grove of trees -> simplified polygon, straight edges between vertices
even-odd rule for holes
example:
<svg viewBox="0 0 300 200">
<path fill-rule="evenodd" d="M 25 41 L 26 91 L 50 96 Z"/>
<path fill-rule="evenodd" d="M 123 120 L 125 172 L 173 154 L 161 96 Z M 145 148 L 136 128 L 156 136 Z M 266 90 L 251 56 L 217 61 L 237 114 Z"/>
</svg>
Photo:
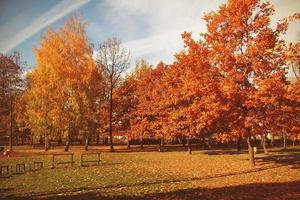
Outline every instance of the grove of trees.
<svg viewBox="0 0 300 200">
<path fill-rule="evenodd" d="M 36 66 L 26 77 L 26 86 L 18 86 L 20 74 L 17 61 L 4 56 L 1 57 L 1 116 L 10 116 L 10 123 L 14 122 L 28 128 L 35 137 L 44 138 L 45 150 L 49 149 L 49 138 L 65 141 L 65 152 L 69 149 L 70 138 L 77 136 L 84 138 L 87 151 L 90 138 L 98 138 L 100 134 L 109 136 L 110 149 L 114 152 L 113 141 L 113 133 L 117 131 L 125 131 L 130 147 L 130 141 L 139 139 L 142 149 L 144 138 L 155 138 L 160 140 L 160 148 L 162 152 L 166 138 L 180 138 L 187 141 L 188 151 L 192 152 L 191 140 L 195 137 L 210 138 L 224 142 L 246 140 L 248 145 L 250 164 L 255 165 L 254 154 L 255 139 L 259 136 L 262 140 L 265 151 L 265 138 L 267 134 L 288 136 L 295 139 L 300 132 L 300 86 L 299 43 L 287 45 L 283 39 L 290 22 L 299 19 L 299 13 L 277 22 L 275 26 L 271 24 L 271 16 L 276 12 L 269 2 L 257 0 L 230 0 L 216 11 L 204 15 L 207 31 L 199 35 L 196 41 L 188 31 L 182 34 L 184 49 L 176 54 L 173 63 L 169 65 L 161 62 L 155 68 L 144 60 L 138 61 L 135 68 L 131 73 L 124 75 L 129 66 L 129 51 L 123 47 L 121 41 L 116 38 L 110 38 L 99 44 L 95 50 L 85 34 L 86 24 L 78 17 L 72 17 L 57 32 L 51 29 L 41 38 L 39 47 L 35 48 Z M 18 100 L 18 115 L 13 119 L 13 103 Z M 291 66 L 296 79 L 290 81 L 287 74 Z M 11 109 L 4 109 L 2 102 Z M 93 51 L 97 52 L 95 60 L 93 57 Z M 6 73 L 12 70 L 12 75 Z M 16 92 L 22 88 L 22 93 Z M 12 133 L 12 124 L 9 131 Z M 17 99 L 15 94 L 19 94 Z"/>
</svg>

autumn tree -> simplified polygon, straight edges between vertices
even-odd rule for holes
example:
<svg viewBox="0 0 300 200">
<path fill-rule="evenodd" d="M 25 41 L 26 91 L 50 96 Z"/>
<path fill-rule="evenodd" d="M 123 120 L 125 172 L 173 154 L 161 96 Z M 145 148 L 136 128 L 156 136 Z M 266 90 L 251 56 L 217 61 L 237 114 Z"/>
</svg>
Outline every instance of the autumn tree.
<svg viewBox="0 0 300 200">
<path fill-rule="evenodd" d="M 156 92 L 162 91 L 158 81 L 162 76 L 162 72 L 164 65 L 162 64 L 160 68 L 152 68 L 146 63 L 142 62 L 140 66 L 139 73 L 139 77 L 137 81 L 137 86 L 136 95 L 138 99 L 136 109 L 134 113 L 135 116 L 131 122 L 131 134 L 140 140 L 142 149 L 145 137 L 153 136 L 157 136 L 157 135 L 162 132 L 158 132 L 161 130 L 160 121 L 157 114 L 157 106 L 160 102 L 156 98 Z"/>
<path fill-rule="evenodd" d="M 11 55 L 7 56 L 0 54 L 0 110 L 1 126 L 4 126 L 3 130 L 9 131 L 9 150 L 12 151 L 13 141 L 12 142 L 14 127 L 16 130 L 15 117 L 15 109 L 17 101 L 20 96 L 23 89 L 22 71 L 21 69 L 20 56 L 18 52 L 16 52 Z M 6 124 L 10 124 L 7 127 Z"/>
<path fill-rule="evenodd" d="M 35 53 L 37 61 L 37 65 L 29 75 L 29 90 L 27 94 L 29 98 L 27 109 L 30 128 L 36 133 L 44 135 L 45 141 L 45 150 L 48 150 L 48 137 L 55 137 L 57 134 L 62 135 L 66 138 L 66 144 L 65 151 L 69 150 L 69 142 L 71 135 L 79 135 L 85 138 L 85 145 L 86 151 L 90 134 L 96 131 L 95 122 L 95 116 L 98 111 L 100 90 L 103 84 L 100 71 L 96 67 L 92 57 L 93 49 L 85 34 L 85 24 L 76 16 L 68 20 L 60 30 L 56 32 L 51 29 L 49 29 L 46 35 L 41 39 L 40 46 L 35 49 Z"/>
<path fill-rule="evenodd" d="M 145 137 L 147 131 L 149 131 L 149 123 L 148 118 L 146 113 L 151 108 L 145 108 L 145 98 L 147 94 L 148 96 L 148 87 L 152 84 L 148 82 L 151 74 L 151 67 L 146 61 L 142 60 L 136 63 L 136 66 L 134 70 L 130 75 L 130 79 L 134 79 L 134 84 L 135 90 L 131 96 L 133 97 L 133 101 L 135 105 L 131 108 L 130 119 L 130 131 L 129 131 L 127 136 L 129 140 L 136 139 L 140 140 L 141 148 L 143 148 L 143 143 L 144 135 Z"/>
<path fill-rule="evenodd" d="M 211 67 L 208 58 L 208 50 L 203 41 L 196 42 L 191 39 L 191 33 L 185 33 L 182 35 L 185 45 L 185 49 L 176 55 L 176 60 L 170 67 L 168 75 L 169 88 L 165 98 L 172 109 L 170 112 L 172 113 L 172 121 L 176 128 L 179 133 L 187 138 L 188 148 L 189 153 L 191 153 L 191 139 L 194 137 L 209 137 L 216 132 L 218 126 L 217 122 L 219 122 L 223 112 L 226 111 L 226 102 L 220 91 L 220 86 L 219 84 L 220 78 L 215 67 Z"/>
<path fill-rule="evenodd" d="M 300 116 L 299 112 L 300 106 L 300 53 L 300 43 L 298 42 L 299 43 L 290 44 L 289 49 L 287 53 L 287 58 L 290 64 L 295 77 L 295 79 L 292 79 L 287 89 L 286 98 L 290 101 L 291 101 L 289 105 L 285 107 L 286 115 L 285 121 L 289 123 L 286 127 L 292 140 L 294 145 L 296 140 L 299 138 L 300 131 L 299 127 L 300 121 Z"/>
<path fill-rule="evenodd" d="M 100 44 L 99 44 L 97 52 L 97 65 L 101 72 L 102 72 L 105 79 L 105 84 L 107 88 L 108 99 L 109 109 L 109 128 L 110 146 L 110 150 L 114 152 L 113 141 L 113 114 L 114 110 L 113 105 L 114 100 L 113 97 L 115 90 L 119 85 L 122 78 L 123 74 L 129 66 L 129 55 L 130 57 L 129 51 L 124 48 L 120 40 L 116 38 L 110 38 Z"/>
<path fill-rule="evenodd" d="M 218 69 L 219 73 L 222 78 L 220 81 L 222 93 L 226 98 L 228 102 L 228 107 L 227 118 L 230 119 L 222 134 L 232 137 L 243 137 L 247 139 L 249 154 L 249 158 L 251 165 L 255 165 L 253 148 L 255 136 L 264 132 L 270 127 L 274 125 L 268 115 L 278 108 L 271 105 L 277 105 L 283 93 L 286 83 L 286 61 L 283 56 L 286 50 L 285 43 L 281 36 L 287 31 L 287 25 L 285 21 L 279 22 L 275 28 L 272 28 L 270 24 L 270 18 L 274 13 L 273 6 L 268 2 L 264 2 L 257 0 L 246 0 L 235 1 L 229 0 L 226 4 L 222 5 L 217 12 L 211 12 L 204 17 L 207 24 L 207 33 L 202 34 L 202 38 L 205 42 L 209 52 L 208 56 L 210 65 Z M 268 96 L 266 94 L 273 94 Z"/>
<path fill-rule="evenodd" d="M 135 121 L 137 117 L 136 114 L 138 103 L 137 89 L 138 81 L 142 72 L 143 68 L 146 67 L 146 62 L 142 60 L 142 61 L 137 62 L 135 69 L 131 73 L 126 75 L 124 80 L 116 90 L 115 95 L 115 105 L 116 109 L 115 113 L 116 113 L 114 121 L 116 125 L 115 129 L 121 131 L 126 131 L 128 149 L 130 147 L 130 143 L 131 139 L 140 138 L 135 136 L 135 131 L 132 126 Z"/>
</svg>

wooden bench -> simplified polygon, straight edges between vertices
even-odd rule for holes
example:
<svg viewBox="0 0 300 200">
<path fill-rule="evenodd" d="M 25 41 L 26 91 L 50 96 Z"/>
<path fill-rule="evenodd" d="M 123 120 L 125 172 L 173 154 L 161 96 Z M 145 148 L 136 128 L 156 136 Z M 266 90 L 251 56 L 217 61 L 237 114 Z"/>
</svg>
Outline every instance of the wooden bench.
<svg viewBox="0 0 300 200">
<path fill-rule="evenodd" d="M 25 163 L 18 163 L 20 164 L 16 164 L 16 169 L 15 173 L 17 174 L 21 174 L 26 172 Z"/>
<path fill-rule="evenodd" d="M 72 167 L 74 163 L 74 155 L 73 153 L 69 153 L 67 154 L 53 154 L 52 161 L 52 167 L 50 168 L 55 168 L 55 165 L 66 164 L 70 164 Z M 69 157 L 69 161 L 58 161 L 54 158 L 58 158 L 57 157 L 63 158 L 64 157 Z"/>
<path fill-rule="evenodd" d="M 81 156 L 81 167 L 87 166 L 89 166 L 84 164 L 88 163 L 97 163 L 95 164 L 99 165 L 101 160 L 100 157 L 100 153 L 98 152 L 96 153 L 82 153 Z M 83 158 L 90 157 L 92 156 L 96 156 L 96 158 L 92 160 L 88 159 L 90 160 L 86 160 Z"/>
<path fill-rule="evenodd" d="M 29 171 L 36 171 L 42 169 L 44 167 L 44 163 L 41 161 L 34 161 L 33 164 L 29 164 Z"/>
<path fill-rule="evenodd" d="M 0 166 L 0 177 L 8 177 L 12 174 L 10 174 L 9 165 L 2 165 L 4 166 Z"/>
<path fill-rule="evenodd" d="M 34 170 L 38 170 L 43 168 L 43 162 L 39 161 L 34 161 Z"/>
</svg>

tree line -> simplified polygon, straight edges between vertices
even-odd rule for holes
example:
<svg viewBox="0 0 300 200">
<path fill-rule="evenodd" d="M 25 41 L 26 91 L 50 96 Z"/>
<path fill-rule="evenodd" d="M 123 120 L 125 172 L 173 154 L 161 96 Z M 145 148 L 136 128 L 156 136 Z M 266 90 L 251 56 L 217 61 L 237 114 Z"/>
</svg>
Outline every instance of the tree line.
<svg viewBox="0 0 300 200">
<path fill-rule="evenodd" d="M 275 27 L 271 25 L 270 17 L 275 13 L 273 6 L 268 2 L 248 0 L 234 1 L 230 0 L 216 11 L 204 15 L 207 31 L 199 34 L 199 39 L 194 39 L 191 33 L 185 31 L 182 35 L 185 49 L 175 54 L 173 64 L 167 65 L 162 62 L 155 67 L 143 60 L 137 62 L 135 69 L 124 77 L 124 73 L 129 65 L 129 53 L 118 38 L 111 38 L 95 47 L 91 45 L 85 33 L 86 25 L 77 17 L 72 17 L 57 31 L 50 30 L 41 38 L 39 47 L 35 48 L 36 66 L 26 77 L 26 86 L 21 87 L 14 83 L 14 89 L 23 91 L 16 93 L 15 109 L 11 107 L 2 114 L 8 117 L 8 113 L 16 113 L 9 119 L 20 127 L 28 127 L 33 135 L 43 135 L 45 142 L 45 147 L 47 151 L 49 137 L 65 138 L 66 143 L 65 151 L 68 151 L 70 136 L 79 135 L 85 138 L 86 150 L 91 137 L 98 137 L 100 133 L 109 135 L 111 151 L 114 151 L 113 142 L 113 132 L 119 130 L 126 131 L 128 140 L 139 139 L 142 145 L 145 138 L 160 138 L 160 150 L 162 150 L 165 138 L 185 137 L 191 153 L 191 138 L 196 137 L 210 137 L 223 142 L 247 140 L 250 164 L 254 165 L 254 148 L 256 136 L 260 136 L 264 142 L 267 134 L 283 134 L 295 138 L 299 133 L 300 112 L 299 43 L 287 45 L 283 39 L 288 29 L 289 23 L 300 18 L 299 13 L 278 21 Z M 3 102 L 10 102 L 11 94 L 1 87 L 1 97 L 7 98 Z M 287 74 L 291 66 L 296 77 L 293 81 L 289 80 Z M 9 69 L 7 64 L 3 65 L 1 60 L 1 70 Z M 6 87 L 1 78 L 1 86 Z M 2 55 L 3 60 L 10 59 Z M 96 58 L 92 57 L 95 50 Z M 15 73 L 20 77 L 20 71 Z"/>
</svg>

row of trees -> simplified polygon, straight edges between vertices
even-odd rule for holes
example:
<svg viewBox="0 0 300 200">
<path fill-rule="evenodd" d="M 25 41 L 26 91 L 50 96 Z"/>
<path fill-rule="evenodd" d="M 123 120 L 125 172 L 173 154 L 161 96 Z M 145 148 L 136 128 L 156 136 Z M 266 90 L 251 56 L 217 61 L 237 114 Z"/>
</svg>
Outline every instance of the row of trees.
<svg viewBox="0 0 300 200">
<path fill-rule="evenodd" d="M 112 137 L 113 94 L 115 89 L 120 83 L 121 75 L 126 69 L 129 63 L 129 52 L 121 46 L 121 41 L 115 38 L 109 39 L 98 46 L 97 53 L 97 60 L 93 60 L 93 47 L 89 42 L 85 34 L 85 24 L 76 16 L 66 22 L 64 26 L 57 32 L 50 29 L 46 35 L 41 40 L 40 47 L 35 49 L 37 64 L 36 68 L 28 75 L 28 89 L 23 96 L 26 107 L 25 110 L 25 119 L 29 126 L 31 131 L 35 133 L 44 134 L 45 142 L 45 149 L 48 150 L 48 137 L 64 137 L 66 141 L 65 151 L 68 151 L 70 137 L 75 135 L 80 136 L 85 138 L 86 151 L 88 149 L 89 138 L 94 136 L 99 137 L 99 128 L 109 132 L 111 148 L 114 152 L 113 146 Z M 103 121 L 103 115 L 109 116 L 109 123 Z"/>
<path fill-rule="evenodd" d="M 99 137 L 99 133 L 108 134 L 110 139 L 111 151 L 113 151 L 113 131 L 119 130 L 126 131 L 128 140 L 139 139 L 143 145 L 143 139 L 150 137 L 161 138 L 161 149 L 166 137 L 176 137 L 187 138 L 189 150 L 191 153 L 191 139 L 196 136 L 211 137 L 224 141 L 247 139 L 250 161 L 254 166 L 254 155 L 253 150 L 255 137 L 259 135 L 263 138 L 269 133 L 276 134 L 283 133 L 292 135 L 299 134 L 300 106 L 299 53 L 299 43 L 286 46 L 283 36 L 287 30 L 289 22 L 299 18 L 299 13 L 278 22 L 274 29 L 270 23 L 270 17 L 275 13 L 271 3 L 255 0 L 234 1 L 230 0 L 215 12 L 208 13 L 204 18 L 207 26 L 207 32 L 201 33 L 198 40 L 193 39 L 191 33 L 185 32 L 182 36 L 185 46 L 184 50 L 176 54 L 174 62 L 169 66 L 161 62 L 154 69 L 145 61 L 139 61 L 133 72 L 124 77 L 123 75 L 129 64 L 129 54 L 117 38 L 109 39 L 96 47 L 96 59 L 93 58 L 94 49 L 85 34 L 86 25 L 77 17 L 70 18 L 59 31 L 49 30 L 45 36 L 41 38 L 40 45 L 35 51 L 37 65 L 27 76 L 27 85 L 21 87 L 14 84 L 16 91 L 23 90 L 22 95 L 18 95 L 16 109 L 10 109 L 11 121 L 20 127 L 27 127 L 35 135 L 42 135 L 45 140 L 45 147 L 47 151 L 49 137 L 65 138 L 66 144 L 65 151 L 68 151 L 70 138 L 78 134 L 85 138 L 87 150 L 90 137 Z M 292 63 L 297 79 L 291 83 L 287 79 L 288 66 Z M 4 92 L 3 97 L 9 97 L 9 92 Z M 4 84 L 0 83 L 6 88 L 10 88 Z M 1 92 L 7 91 L 1 88 Z"/>
<path fill-rule="evenodd" d="M 270 24 L 270 18 L 274 13 L 273 6 L 267 2 L 244 0 L 242 1 L 231 1 L 221 6 L 217 12 L 212 12 L 204 16 L 208 32 L 200 34 L 200 39 L 194 40 L 191 34 L 186 32 L 182 35 L 185 46 L 184 50 L 175 55 L 175 60 L 172 65 L 159 64 L 153 69 L 143 62 L 139 66 L 134 73 L 126 78 L 118 92 L 121 104 L 120 115 L 124 118 L 121 124 L 129 129 L 129 137 L 134 138 L 138 137 L 142 141 L 145 137 L 154 135 L 161 139 L 161 145 L 165 137 L 186 136 L 188 143 L 189 151 L 191 151 L 190 139 L 195 136 L 212 137 L 224 141 L 246 139 L 248 144 L 250 163 L 255 165 L 253 148 L 256 136 L 261 136 L 264 142 L 267 133 L 297 135 L 299 131 L 300 87 L 299 73 L 299 43 L 286 46 L 283 36 L 287 30 L 289 22 L 299 18 L 299 13 L 277 23 L 276 27 L 272 28 Z M 297 79 L 291 82 L 287 78 L 288 67 L 292 64 Z"/>
<path fill-rule="evenodd" d="M 5 132 L 9 132 L 9 149 L 12 150 L 12 136 L 16 129 L 16 125 L 15 120 L 14 111 L 18 103 L 19 98 L 24 87 L 21 75 L 22 75 L 20 64 L 20 54 L 16 52 L 9 56 L 5 56 L 0 53 L 0 135 L 4 134 Z"/>
<path fill-rule="evenodd" d="M 1 113 L 1 122 L 5 125 L 10 122 L 10 150 L 12 150 L 12 138 L 13 126 L 16 130 L 24 129 L 29 129 L 34 137 L 44 138 L 45 150 L 49 149 L 49 139 L 66 140 L 65 151 L 68 151 L 71 138 L 77 136 L 85 138 L 85 145 L 87 150 L 90 137 L 99 137 L 99 130 L 108 131 L 110 136 L 111 144 L 111 150 L 113 151 L 112 135 L 113 97 L 114 90 L 118 87 L 122 78 L 122 73 L 127 69 L 129 62 L 129 52 L 123 48 L 119 39 L 115 38 L 111 38 L 100 44 L 97 49 L 97 60 L 93 60 L 93 47 L 89 42 L 85 33 L 86 25 L 78 16 L 74 16 L 65 23 L 63 27 L 56 31 L 49 29 L 47 33 L 41 38 L 39 47 L 34 49 L 36 60 L 36 66 L 32 71 L 27 73 L 26 78 L 21 78 L 23 73 L 18 62 L 19 58 L 15 59 L 15 55 L 8 57 L 1 54 L 1 87 L 1 98 L 1 106 L 4 110 Z M 109 123 L 103 121 L 103 116 L 109 116 Z M 3 126 L 3 132 L 9 128 Z M 10 120 L 7 117 L 10 112 Z"/>
</svg>

